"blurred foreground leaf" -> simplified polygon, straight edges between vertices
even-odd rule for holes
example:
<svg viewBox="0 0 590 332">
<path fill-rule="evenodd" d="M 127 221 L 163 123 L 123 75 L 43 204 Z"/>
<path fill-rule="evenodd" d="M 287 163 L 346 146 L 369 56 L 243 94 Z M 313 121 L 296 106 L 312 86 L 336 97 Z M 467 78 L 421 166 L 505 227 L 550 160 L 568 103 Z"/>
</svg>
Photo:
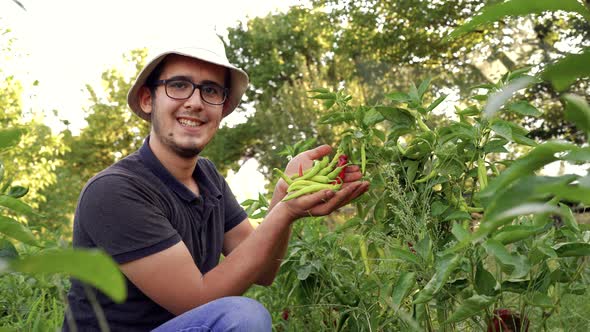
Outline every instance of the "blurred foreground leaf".
<svg viewBox="0 0 590 332">
<path fill-rule="evenodd" d="M 126 285 L 123 276 L 119 270 L 117 265 L 110 256 L 101 251 L 95 250 L 66 249 L 62 250 L 53 250 L 47 251 L 21 259 L 9 262 L 11 268 L 15 271 L 32 274 L 37 273 L 64 273 L 91 285 L 102 291 L 116 302 L 120 303 L 126 299 Z"/>
</svg>

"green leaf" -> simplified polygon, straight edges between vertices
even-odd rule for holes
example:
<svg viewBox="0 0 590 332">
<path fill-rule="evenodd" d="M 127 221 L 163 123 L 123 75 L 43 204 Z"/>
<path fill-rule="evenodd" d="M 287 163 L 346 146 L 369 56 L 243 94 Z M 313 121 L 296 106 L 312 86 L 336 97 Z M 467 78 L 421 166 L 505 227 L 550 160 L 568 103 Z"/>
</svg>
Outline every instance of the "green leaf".
<svg viewBox="0 0 590 332">
<path fill-rule="evenodd" d="M 10 196 L 4 195 L 0 195 L 0 205 L 13 211 L 19 213 L 31 216 L 40 216 L 30 206 L 16 198 Z"/>
<path fill-rule="evenodd" d="M 571 210 L 567 205 L 563 204 L 559 204 L 560 209 L 561 213 L 562 219 L 564 222 L 565 226 L 574 232 L 579 234 L 580 233 L 580 229 L 576 219 L 573 214 Z"/>
<path fill-rule="evenodd" d="M 479 115 L 481 112 L 481 110 L 475 106 L 470 106 L 462 110 L 456 109 L 456 113 L 461 116 L 472 116 Z"/>
<path fill-rule="evenodd" d="M 483 149 L 485 153 L 505 153 L 509 151 L 504 147 L 504 146 L 509 143 L 509 141 L 504 139 L 499 138 L 501 139 L 494 139 L 485 144 Z"/>
<path fill-rule="evenodd" d="M 10 196 L 14 198 L 19 198 L 24 196 L 28 193 L 29 189 L 25 187 L 19 186 L 14 186 L 9 189 L 8 196 Z"/>
<path fill-rule="evenodd" d="M 394 285 L 392 293 L 392 301 L 393 307 L 395 311 L 399 310 L 404 299 L 408 296 L 410 292 L 413 288 L 416 283 L 416 274 L 413 272 L 402 272 L 401 276 L 398 279 L 396 285 Z"/>
<path fill-rule="evenodd" d="M 40 246 L 31 232 L 26 226 L 19 222 L 11 218 L 3 216 L 0 216 L 0 233 L 12 238 L 27 244 L 35 246 Z"/>
<path fill-rule="evenodd" d="M 529 238 L 538 234 L 544 230 L 544 227 L 540 227 L 524 225 L 507 225 L 500 230 L 500 232 L 493 236 L 493 239 L 500 242 L 505 245 Z"/>
<path fill-rule="evenodd" d="M 494 256 L 501 265 L 503 271 L 509 274 L 511 278 L 521 278 L 527 275 L 530 270 L 530 264 L 527 257 L 515 254 L 511 254 L 501 243 L 495 240 L 491 239 L 483 243 L 483 246 L 488 254 Z"/>
<path fill-rule="evenodd" d="M 411 98 L 408 94 L 399 92 L 395 92 L 393 93 L 385 94 L 385 98 L 386 97 L 391 100 L 397 102 L 406 102 L 411 100 Z"/>
<path fill-rule="evenodd" d="M 430 113 L 432 111 L 440 104 L 446 99 L 447 95 L 443 95 L 438 98 L 426 109 L 426 113 Z"/>
<path fill-rule="evenodd" d="M 532 14 L 540 14 L 546 11 L 550 11 L 554 12 L 560 10 L 568 12 L 575 12 L 580 14 L 590 21 L 590 14 L 586 8 L 576 0 L 562 0 L 558 1 L 552 0 L 513 0 L 484 7 L 481 13 L 472 18 L 472 19 L 451 32 L 444 40 L 449 41 L 473 30 L 480 25 L 494 22 L 499 20 L 506 16 L 522 16 Z M 585 64 L 590 63 L 588 60 Z"/>
<path fill-rule="evenodd" d="M 332 92 L 329 89 L 325 88 L 315 88 L 310 90 L 307 92 L 314 93 L 322 93 L 324 94 Z"/>
<path fill-rule="evenodd" d="M 580 242 L 571 242 L 567 243 L 561 243 L 552 247 L 556 252 L 559 257 L 575 257 L 590 256 L 590 243 Z"/>
<path fill-rule="evenodd" d="M 543 114 L 536 108 L 529 103 L 525 101 L 519 101 L 509 104 L 507 107 L 508 110 L 514 113 L 520 114 L 520 115 L 537 117 Z"/>
<path fill-rule="evenodd" d="M 516 92 L 527 87 L 536 80 L 531 77 L 526 76 L 515 79 L 505 86 L 500 90 L 491 95 L 488 99 L 483 111 L 484 116 L 487 118 L 493 118 L 498 111 Z"/>
<path fill-rule="evenodd" d="M 590 48 L 585 48 L 581 54 L 570 54 L 559 60 L 555 63 L 546 67 L 541 76 L 543 79 L 551 81 L 556 90 L 561 91 L 565 90 L 579 78 L 590 76 L 590 66 L 587 65 L 590 63 Z M 558 4 L 560 1 L 556 1 Z"/>
<path fill-rule="evenodd" d="M 409 94 L 408 94 L 411 100 L 415 105 L 419 105 L 421 102 L 421 97 L 418 92 L 418 90 L 414 82 L 411 82 L 410 85 L 410 90 Z"/>
<path fill-rule="evenodd" d="M 491 125 L 491 128 L 495 133 L 509 141 L 514 142 L 514 139 L 512 135 L 512 128 L 510 125 L 503 121 L 498 121 Z"/>
<path fill-rule="evenodd" d="M 306 265 L 298 267 L 297 270 L 297 276 L 298 280 L 306 280 L 309 276 L 311 274 L 313 266 L 310 264 L 306 264 Z"/>
<path fill-rule="evenodd" d="M 590 107 L 584 98 L 580 96 L 570 94 L 566 94 L 563 98 L 566 102 L 565 116 L 567 120 L 575 124 L 578 129 L 584 131 L 590 139 Z"/>
<path fill-rule="evenodd" d="M 495 297 L 488 296 L 484 295 L 475 295 L 470 298 L 466 300 L 457 308 L 453 312 L 451 316 L 444 324 L 459 322 L 469 318 L 483 311 L 495 302 Z"/>
<path fill-rule="evenodd" d="M 464 211 L 455 211 L 443 219 L 446 221 L 455 220 L 463 221 L 461 220 L 471 220 L 471 216 L 468 212 Z"/>
<path fill-rule="evenodd" d="M 507 79 L 507 81 L 511 81 L 519 77 L 521 77 L 528 73 L 532 67 L 533 66 L 525 66 L 527 67 L 520 68 L 513 71 L 509 73 L 506 74 L 508 74 Z"/>
<path fill-rule="evenodd" d="M 430 208 L 431 214 L 433 216 L 438 216 L 443 214 L 449 207 L 448 205 L 441 202 L 437 200 L 438 201 L 433 202 Z"/>
<path fill-rule="evenodd" d="M 439 258 L 436 265 L 436 271 L 434 275 L 425 287 L 418 293 L 416 298 L 414 301 L 415 304 L 425 303 L 432 299 L 434 295 L 440 291 L 452 273 L 459 264 L 461 260 L 461 256 L 458 254 L 448 254 Z"/>
<path fill-rule="evenodd" d="M 569 152 L 565 155 L 559 159 L 564 160 L 576 163 L 584 163 L 590 161 L 590 147 L 579 147 L 581 148 L 574 149 Z"/>
<path fill-rule="evenodd" d="M 488 205 L 499 191 L 509 187 L 515 181 L 527 175 L 531 175 L 535 171 L 552 162 L 558 160 L 556 154 L 569 151 L 578 147 L 573 144 L 556 141 L 552 141 L 537 146 L 526 155 L 516 160 L 505 170 L 498 176 L 490 181 L 487 187 L 479 193 L 479 197 L 484 205 Z"/>
<path fill-rule="evenodd" d="M 492 274 L 484 268 L 482 264 L 479 264 L 477 268 L 475 278 L 475 282 L 474 286 L 477 293 L 489 296 L 491 296 L 494 294 L 496 285 L 496 280 Z"/>
<path fill-rule="evenodd" d="M 424 80 L 423 80 L 419 86 L 417 92 L 419 98 L 421 99 L 427 90 L 430 85 L 432 78 L 428 78 Z"/>
<path fill-rule="evenodd" d="M 5 239 L 0 239 L 0 260 L 2 259 L 9 260 L 18 258 L 19 254 L 15 247 L 9 240 Z"/>
<path fill-rule="evenodd" d="M 553 303 L 552 299 L 546 294 L 545 294 L 538 292 L 534 292 L 534 293 L 526 298 L 526 302 L 531 305 L 543 308 L 545 308 L 549 309 L 554 307 L 555 306 Z"/>
<path fill-rule="evenodd" d="M 463 227 L 461 223 L 458 222 L 453 224 L 451 232 L 459 242 L 466 240 L 470 237 L 470 233 L 466 230 Z"/>
<path fill-rule="evenodd" d="M 350 112 L 344 113 L 346 112 L 332 112 L 322 116 L 319 120 L 320 125 L 321 124 L 337 124 L 354 120 L 354 113 Z"/>
<path fill-rule="evenodd" d="M 433 252 L 432 251 L 432 243 L 429 236 L 427 235 L 422 239 L 420 240 L 416 243 L 415 248 L 416 252 L 422 257 L 425 262 L 430 262 L 432 257 Z"/>
<path fill-rule="evenodd" d="M 125 280 L 117 265 L 110 256 L 103 252 L 98 250 L 65 249 L 59 250 L 50 250 L 18 260 L 11 261 L 10 266 L 14 271 L 31 274 L 42 273 L 64 273 L 91 285 L 103 292 L 117 303 L 123 302 L 126 297 L 126 287 Z"/>
<path fill-rule="evenodd" d="M 379 112 L 374 108 L 372 108 L 364 115 L 363 122 L 366 126 L 370 127 L 376 124 L 385 120 L 385 117 Z"/>
<path fill-rule="evenodd" d="M 495 212 L 492 216 L 488 215 L 484 215 L 484 219 L 482 220 L 480 228 L 474 233 L 474 240 L 478 240 L 489 234 L 504 225 L 510 222 L 516 217 L 534 214 L 552 213 L 559 214 L 560 210 L 550 204 L 536 203 L 526 203 L 501 211 L 493 211 Z M 510 236 L 505 239 L 510 241 Z"/>
<path fill-rule="evenodd" d="M 391 255 L 394 257 L 398 258 L 409 263 L 416 264 L 420 264 L 417 255 L 405 250 L 398 248 L 390 248 L 389 250 Z"/>
<path fill-rule="evenodd" d="M 1 150 L 14 146 L 19 143 L 20 139 L 22 135 L 25 131 L 23 129 L 19 128 L 10 128 L 6 129 L 1 129 L 0 132 L 0 150 Z"/>
<path fill-rule="evenodd" d="M 323 101 L 323 103 L 324 109 L 329 110 L 336 102 L 336 100 L 334 99 L 327 99 Z"/>
<path fill-rule="evenodd" d="M 406 110 L 402 108 L 383 106 L 376 106 L 375 109 L 387 120 L 395 124 L 402 125 L 410 127 L 415 123 L 415 118 L 411 114 L 411 113 Z"/>
<path fill-rule="evenodd" d="M 494 84 L 487 83 L 485 84 L 480 84 L 473 86 L 469 88 L 470 90 L 479 89 L 493 90 L 497 89 L 497 86 Z"/>
<path fill-rule="evenodd" d="M 309 97 L 312 99 L 330 100 L 335 100 L 336 98 L 336 94 L 334 93 L 320 93 Z"/>
<path fill-rule="evenodd" d="M 556 258 L 558 257 L 556 252 L 555 251 L 552 247 L 545 243 L 537 243 L 535 247 L 536 249 L 547 257 L 552 258 Z"/>
</svg>

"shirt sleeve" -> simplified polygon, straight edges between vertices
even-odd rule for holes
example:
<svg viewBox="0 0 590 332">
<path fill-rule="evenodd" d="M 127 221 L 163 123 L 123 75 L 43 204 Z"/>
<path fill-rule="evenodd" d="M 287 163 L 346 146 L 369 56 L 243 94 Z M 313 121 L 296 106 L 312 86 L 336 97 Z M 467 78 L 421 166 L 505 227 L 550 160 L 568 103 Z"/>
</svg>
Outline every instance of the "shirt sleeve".
<svg viewBox="0 0 590 332">
<path fill-rule="evenodd" d="M 181 240 L 180 236 L 170 223 L 164 212 L 164 208 L 157 198 L 157 194 L 130 177 L 110 174 L 95 179 L 87 185 L 80 198 L 76 214 L 76 221 L 95 245 L 103 249 L 120 264 L 148 256 L 168 248 L 177 243 Z"/>
</svg>

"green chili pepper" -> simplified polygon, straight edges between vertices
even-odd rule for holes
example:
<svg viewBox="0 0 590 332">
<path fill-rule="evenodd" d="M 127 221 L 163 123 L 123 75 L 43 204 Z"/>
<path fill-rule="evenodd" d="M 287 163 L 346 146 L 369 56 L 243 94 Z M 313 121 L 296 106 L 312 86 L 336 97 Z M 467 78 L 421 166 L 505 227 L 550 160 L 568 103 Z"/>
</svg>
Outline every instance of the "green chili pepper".
<svg viewBox="0 0 590 332">
<path fill-rule="evenodd" d="M 361 145 L 361 173 L 364 174 L 365 174 L 366 162 L 366 153 L 365 149 L 366 149 L 364 141 Z"/>
<path fill-rule="evenodd" d="M 289 185 L 291 185 L 293 182 L 294 181 L 283 172 L 279 169 L 277 168 L 272 169 Z"/>
<path fill-rule="evenodd" d="M 312 168 L 306 173 L 304 172 L 303 176 L 302 176 L 296 179 L 302 180 L 306 180 L 311 178 L 317 174 L 321 169 L 321 162 L 316 162 Z"/>
<path fill-rule="evenodd" d="M 318 184 L 319 183 L 309 180 L 296 180 L 288 187 L 287 192 L 291 193 L 303 187 L 314 185 Z"/>
<path fill-rule="evenodd" d="M 365 275 L 369 275 L 371 271 L 368 256 L 368 247 L 364 238 L 361 237 L 359 240 L 359 246 L 362 259 L 365 266 Z"/>
<path fill-rule="evenodd" d="M 317 191 L 328 189 L 329 190 L 336 190 L 340 189 L 341 185 L 337 184 L 336 185 L 324 184 L 313 184 L 315 185 L 310 185 L 303 188 L 291 194 L 286 196 L 282 201 L 287 201 L 301 196 L 306 194 L 318 192 Z"/>
<path fill-rule="evenodd" d="M 478 172 L 477 170 L 479 185 L 480 183 L 480 190 L 482 190 L 486 188 L 488 184 L 487 171 L 486 165 L 485 164 L 485 160 L 480 156 L 478 159 Z"/>
<path fill-rule="evenodd" d="M 331 172 L 326 175 L 330 181 L 332 181 L 336 179 L 336 178 L 340 173 L 346 166 L 345 164 L 344 166 L 340 166 L 336 168 Z"/>
<path fill-rule="evenodd" d="M 331 182 L 331 180 L 328 176 L 316 175 L 309 180 L 319 183 L 327 183 Z"/>
<path fill-rule="evenodd" d="M 326 175 L 331 172 L 336 165 L 337 165 L 339 157 L 341 154 L 341 153 L 340 149 L 338 149 L 332 160 L 317 174 L 320 175 Z"/>
</svg>

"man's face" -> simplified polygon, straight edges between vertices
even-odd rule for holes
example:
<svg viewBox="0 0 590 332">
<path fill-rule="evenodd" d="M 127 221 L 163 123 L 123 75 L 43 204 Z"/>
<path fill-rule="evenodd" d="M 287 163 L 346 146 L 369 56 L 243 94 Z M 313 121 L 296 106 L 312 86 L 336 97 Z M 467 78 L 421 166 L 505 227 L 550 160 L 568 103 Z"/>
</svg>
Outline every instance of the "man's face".
<svg viewBox="0 0 590 332">
<path fill-rule="evenodd" d="M 223 105 L 211 105 L 202 100 L 199 89 L 196 89 L 190 98 L 183 100 L 176 100 L 167 96 L 164 84 L 156 88 L 155 93 L 151 98 L 150 107 L 143 103 L 144 111 L 151 114 L 152 129 L 151 134 L 152 139 L 157 139 L 164 146 L 185 159 L 195 157 L 205 147 L 215 134 L 222 118 Z M 190 58 L 175 55 L 171 55 L 166 58 L 164 67 L 159 79 L 166 80 L 177 78 L 186 79 L 196 84 L 215 83 L 223 87 L 226 73 L 225 68 Z"/>
</svg>

